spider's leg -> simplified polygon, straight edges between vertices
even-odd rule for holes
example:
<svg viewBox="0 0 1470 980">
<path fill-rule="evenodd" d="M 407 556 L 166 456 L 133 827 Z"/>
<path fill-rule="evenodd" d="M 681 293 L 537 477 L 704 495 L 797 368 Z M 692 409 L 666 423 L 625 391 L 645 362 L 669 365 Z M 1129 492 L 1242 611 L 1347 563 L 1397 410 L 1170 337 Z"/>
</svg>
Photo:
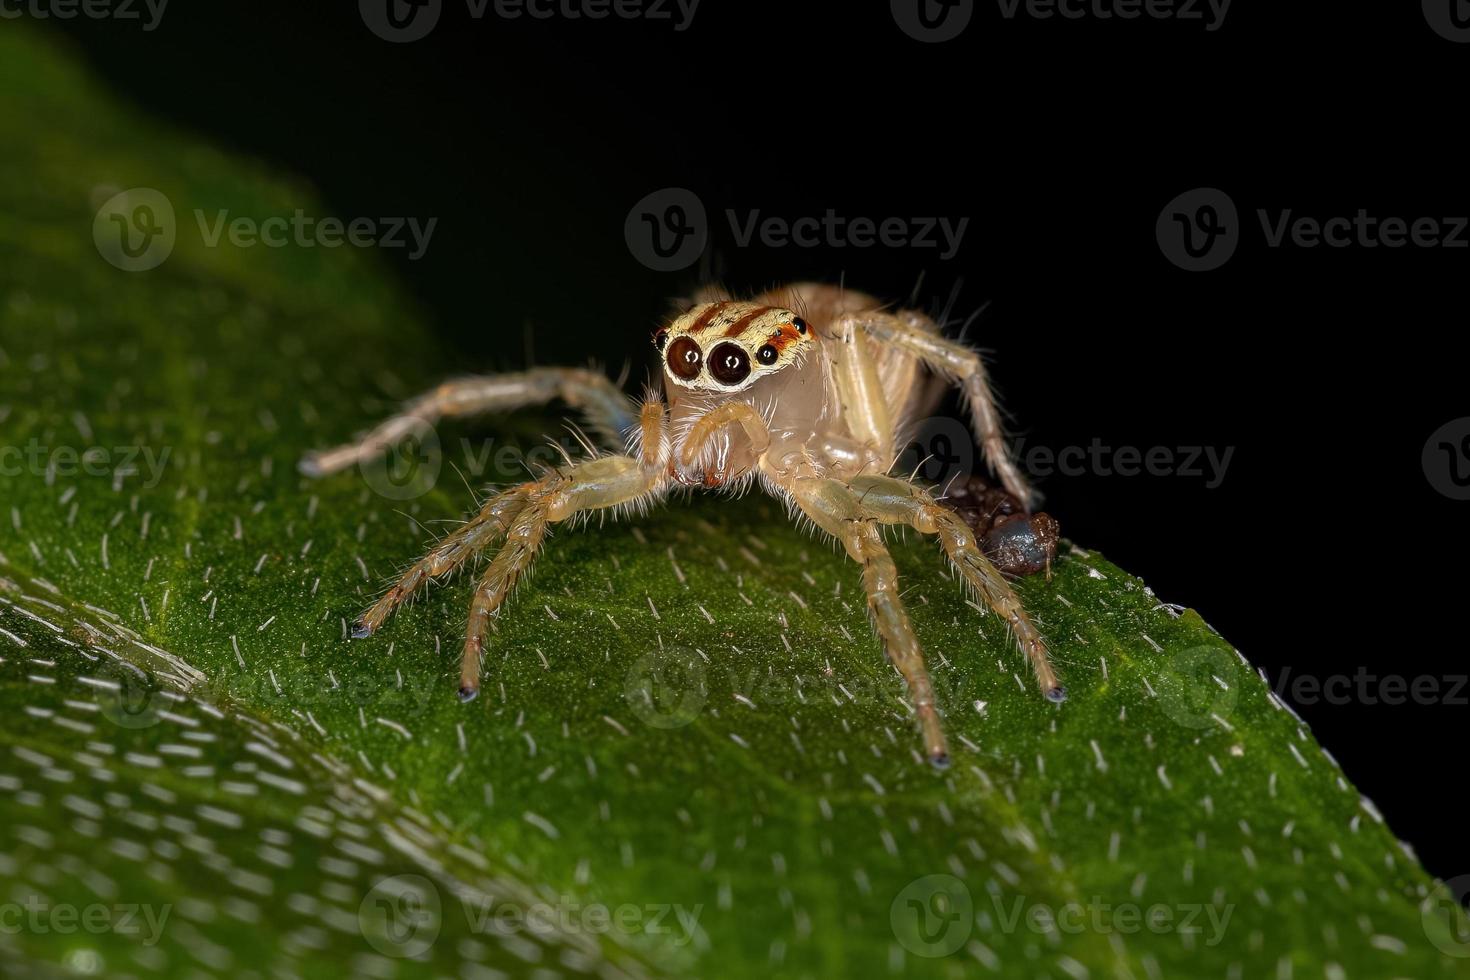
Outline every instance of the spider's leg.
<svg viewBox="0 0 1470 980">
<path fill-rule="evenodd" d="M 476 515 L 441 541 L 403 574 L 400 578 L 354 625 L 352 635 L 355 639 L 368 637 L 380 627 L 398 606 L 429 580 L 448 574 L 504 535 L 524 506 L 527 494 L 522 486 L 493 496 Z"/>
<path fill-rule="evenodd" d="M 860 325 L 853 316 L 844 316 L 835 321 L 829 336 L 833 374 L 842 408 L 842 414 L 855 438 L 875 451 L 885 464 L 893 459 L 895 432 L 889 402 L 892 393 L 884 392 L 867 337 L 863 337 Z"/>
<path fill-rule="evenodd" d="M 980 598 L 1007 623 L 1016 641 L 1032 666 L 1041 690 L 1052 702 L 1065 700 L 1065 692 L 1051 663 L 1048 648 L 1006 578 L 984 555 L 972 531 L 959 515 L 935 501 L 928 492 L 904 479 L 888 476 L 859 476 L 844 485 L 851 495 L 856 513 L 883 523 L 909 525 L 921 533 L 935 535 L 956 570 Z"/>
<path fill-rule="evenodd" d="M 469 377 L 448 381 L 410 401 L 399 414 L 390 417 L 355 442 L 307 455 L 298 463 L 301 471 L 310 477 L 331 474 L 376 457 L 424 425 L 431 425 L 440 418 L 511 410 L 561 399 L 584 414 L 591 428 L 607 448 L 621 450 L 624 436 L 636 422 L 630 401 L 608 378 L 594 371 L 576 368 L 546 367 L 513 373 Z"/>
<path fill-rule="evenodd" d="M 900 596 L 897 569 L 879 533 L 875 520 L 860 516 L 853 495 L 838 481 L 819 479 L 797 479 L 785 486 L 799 508 L 821 527 L 839 540 L 850 556 L 862 566 L 862 578 L 873 623 L 888 656 L 905 681 L 917 717 L 927 757 L 937 768 L 947 766 L 949 759 L 947 745 L 935 704 L 931 680 L 916 636 Z"/>
<path fill-rule="evenodd" d="M 505 542 L 478 582 L 471 606 L 462 661 L 460 699 L 471 700 L 479 690 L 479 677 L 486 632 L 501 609 L 512 588 L 529 568 L 550 524 L 565 521 L 587 511 L 609 508 L 624 508 L 645 503 L 666 489 L 666 476 L 650 472 L 637 458 L 619 455 L 603 457 L 578 464 L 518 489 L 524 496 L 524 504 L 506 529 Z"/>
<path fill-rule="evenodd" d="M 836 319 L 834 326 L 839 336 L 845 331 L 860 329 L 880 343 L 892 344 L 922 361 L 929 369 L 959 385 L 970 408 L 974 428 L 989 467 L 1001 480 L 1006 490 L 1023 502 L 1029 510 L 1034 501 L 1034 494 L 1006 447 L 998 408 L 989 384 L 983 360 L 976 351 L 942 337 L 932 319 L 914 311 L 902 311 L 898 314 L 883 312 L 848 313 Z"/>
</svg>

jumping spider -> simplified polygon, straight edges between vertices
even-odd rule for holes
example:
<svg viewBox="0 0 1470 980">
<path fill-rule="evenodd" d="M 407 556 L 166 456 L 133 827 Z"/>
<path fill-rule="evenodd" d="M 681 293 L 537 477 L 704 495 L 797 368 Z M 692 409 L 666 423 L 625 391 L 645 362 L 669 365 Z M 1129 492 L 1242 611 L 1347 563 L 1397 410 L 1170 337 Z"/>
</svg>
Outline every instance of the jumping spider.
<svg viewBox="0 0 1470 980">
<path fill-rule="evenodd" d="M 416 399 L 357 442 L 305 457 L 300 468 L 311 477 L 332 473 L 377 457 L 426 421 L 550 402 L 558 398 L 581 411 L 609 452 L 498 493 L 405 573 L 354 625 L 354 638 L 369 637 L 419 586 L 451 572 L 494 543 L 501 545 L 475 587 L 462 659 L 460 698 L 467 701 L 478 693 L 486 630 L 541 545 L 548 526 L 600 509 L 639 511 L 680 487 L 739 490 L 755 483 L 836 539 L 860 566 L 870 614 L 888 655 L 906 682 L 929 760 L 940 767 L 948 763 L 947 747 L 920 647 L 900 597 L 897 572 L 878 525 L 906 525 L 936 538 L 962 579 L 1009 627 L 1050 701 L 1066 698 L 1044 643 L 1005 576 L 982 550 L 972 518 L 909 480 L 889 474 L 899 434 L 934 409 L 945 380 L 962 388 L 985 459 L 1022 513 L 999 524 L 1036 532 L 1028 554 L 1051 559 L 1056 526 L 1027 515 L 1033 494 L 1005 449 L 997 411 L 979 354 L 942 336 L 935 320 L 912 310 L 885 311 L 868 294 L 803 282 L 740 301 L 709 287 L 652 338 L 663 364 L 664 394 L 649 391 L 637 407 L 607 378 L 589 370 L 554 367 L 450 381 Z M 990 513 L 981 536 L 997 527 Z"/>
</svg>

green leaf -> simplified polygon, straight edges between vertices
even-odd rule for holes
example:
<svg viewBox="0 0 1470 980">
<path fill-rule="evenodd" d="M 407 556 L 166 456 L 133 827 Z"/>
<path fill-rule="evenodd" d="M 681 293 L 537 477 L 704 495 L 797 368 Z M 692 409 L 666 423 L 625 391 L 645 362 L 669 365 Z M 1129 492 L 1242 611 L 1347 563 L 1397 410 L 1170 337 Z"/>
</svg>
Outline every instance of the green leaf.
<svg viewBox="0 0 1470 980">
<path fill-rule="evenodd" d="M 1466 976 L 1465 920 L 1296 718 L 1223 638 L 1096 554 L 1078 548 L 1018 588 L 1052 640 L 1072 698 L 1058 707 L 1039 697 L 996 619 L 970 606 L 927 539 L 895 542 L 909 604 L 939 690 L 956 763 L 943 774 L 923 764 L 902 685 L 867 628 L 857 571 L 826 544 L 794 530 L 773 501 L 699 496 L 630 522 L 559 531 L 498 626 L 481 699 L 464 706 L 453 695 L 469 582 L 437 587 L 370 641 L 348 642 L 345 628 L 392 572 L 423 549 L 426 525 L 459 518 L 474 500 L 446 465 L 426 494 L 394 492 L 389 471 L 305 481 L 294 469 L 301 452 L 345 439 L 462 364 L 434 342 L 374 255 L 356 248 L 209 245 L 197 219 L 328 214 L 314 193 L 171 131 L 112 98 L 47 38 L 10 26 L 0 42 L 0 634 L 0 955 L 22 968 L 130 975 L 771 975 Z M 554 414 L 440 428 L 444 458 L 486 482 L 515 480 L 538 431 L 561 432 Z M 126 255 L 113 213 L 174 234 L 168 257 Z M 650 311 L 627 311 L 630 338 Z"/>
</svg>

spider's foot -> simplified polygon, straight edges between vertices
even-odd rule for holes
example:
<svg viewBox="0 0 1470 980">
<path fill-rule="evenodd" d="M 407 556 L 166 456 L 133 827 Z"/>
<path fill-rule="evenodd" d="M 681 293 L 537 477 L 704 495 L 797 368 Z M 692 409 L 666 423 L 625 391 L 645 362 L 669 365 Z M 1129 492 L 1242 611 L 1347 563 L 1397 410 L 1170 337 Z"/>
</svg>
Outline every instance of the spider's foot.
<svg viewBox="0 0 1470 980">
<path fill-rule="evenodd" d="M 1061 703 L 1067 700 L 1067 692 L 1065 687 L 1058 685 L 1046 690 L 1045 695 L 1048 700 L 1054 703 Z"/>
<path fill-rule="evenodd" d="M 360 619 L 354 622 L 350 635 L 354 639 L 362 639 L 370 637 L 373 633 L 373 628 L 362 619 Z"/>
<path fill-rule="evenodd" d="M 298 472 L 308 477 L 314 478 L 322 476 L 324 472 L 319 455 L 314 452 L 308 452 L 299 459 L 297 466 Z"/>
<path fill-rule="evenodd" d="M 946 770 L 950 764 L 950 757 L 946 750 L 929 754 L 929 763 L 937 770 Z"/>
<path fill-rule="evenodd" d="M 478 694 L 478 687 L 466 685 L 458 689 L 458 698 L 463 703 L 467 703 L 475 699 Z"/>
</svg>

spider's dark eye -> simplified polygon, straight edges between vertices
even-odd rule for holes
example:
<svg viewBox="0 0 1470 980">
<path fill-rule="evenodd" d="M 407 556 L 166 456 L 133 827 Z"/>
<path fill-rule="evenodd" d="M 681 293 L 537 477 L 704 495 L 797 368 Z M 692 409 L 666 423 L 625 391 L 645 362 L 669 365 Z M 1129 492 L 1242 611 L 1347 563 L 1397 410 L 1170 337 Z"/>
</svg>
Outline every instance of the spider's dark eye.
<svg viewBox="0 0 1470 980">
<path fill-rule="evenodd" d="M 671 373 L 682 380 L 691 380 L 699 374 L 702 363 L 702 352 L 698 344 L 687 335 L 678 337 L 668 347 L 665 360 Z"/>
<path fill-rule="evenodd" d="M 749 357 L 744 348 L 734 343 L 726 342 L 718 345 L 711 353 L 709 367 L 711 375 L 720 383 L 726 385 L 736 385 L 743 381 L 751 372 Z"/>
<path fill-rule="evenodd" d="M 805 320 L 799 317 L 795 317 L 792 321 L 792 324 L 800 334 L 807 334 L 808 326 Z"/>
<path fill-rule="evenodd" d="M 756 353 L 757 360 L 764 365 L 770 365 L 775 363 L 779 357 L 779 353 L 773 345 L 767 344 L 759 348 Z"/>
<path fill-rule="evenodd" d="M 668 333 L 666 330 L 659 330 L 653 338 L 656 349 L 662 351 L 667 343 Z"/>
</svg>

